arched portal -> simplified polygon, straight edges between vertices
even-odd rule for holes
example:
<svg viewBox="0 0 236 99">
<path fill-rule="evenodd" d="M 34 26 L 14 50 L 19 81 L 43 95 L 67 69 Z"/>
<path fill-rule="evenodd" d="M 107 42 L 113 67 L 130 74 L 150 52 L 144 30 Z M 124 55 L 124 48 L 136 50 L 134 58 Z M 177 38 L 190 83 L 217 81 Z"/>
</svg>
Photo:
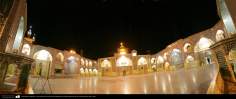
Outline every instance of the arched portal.
<svg viewBox="0 0 236 99">
<path fill-rule="evenodd" d="M 111 66 L 111 62 L 108 60 L 106 59 L 102 61 L 101 66 L 103 68 L 110 68 Z"/>
<path fill-rule="evenodd" d="M 187 53 L 192 52 L 192 45 L 189 43 L 185 43 L 184 47 L 183 48 L 184 52 Z"/>
<path fill-rule="evenodd" d="M 219 41 L 225 38 L 224 33 L 224 31 L 222 30 L 217 30 L 216 35 L 216 41 Z"/>
<path fill-rule="evenodd" d="M 146 58 L 142 57 L 138 59 L 138 64 L 137 62 L 138 66 L 147 65 L 147 61 Z"/>
<path fill-rule="evenodd" d="M 234 72 L 234 73 L 236 77 L 236 47 L 232 49 L 231 49 L 229 53 L 229 57 L 230 63 Z"/>
<path fill-rule="evenodd" d="M 48 77 L 51 69 L 52 59 L 53 61 L 52 56 L 48 51 L 44 50 L 41 50 L 37 52 L 33 55 L 33 59 L 35 59 L 35 68 L 32 70 L 34 70 L 34 74 L 37 75 Z"/>
<path fill-rule="evenodd" d="M 125 56 L 121 56 L 117 59 L 116 64 L 116 66 L 120 67 L 127 66 L 132 66 L 133 65 L 131 59 Z"/>
<path fill-rule="evenodd" d="M 71 56 L 67 58 L 67 61 L 65 67 L 65 73 L 70 74 L 74 74 L 78 73 L 78 66 L 76 58 L 73 56 Z"/>
<path fill-rule="evenodd" d="M 199 52 L 203 51 L 208 50 L 210 46 L 214 44 L 214 43 L 215 42 L 210 39 L 203 37 L 201 38 L 200 39 L 196 44 L 194 48 L 194 52 Z"/>
<path fill-rule="evenodd" d="M 80 62 L 83 67 L 85 64 L 85 62 L 83 58 L 80 59 L 81 62 Z"/>
<path fill-rule="evenodd" d="M 194 67 L 195 65 L 194 57 L 190 55 L 188 55 L 185 60 L 185 63 L 184 64 L 186 68 L 190 67 Z"/>
<path fill-rule="evenodd" d="M 64 56 L 60 51 L 56 56 L 55 70 L 55 73 L 59 74 L 62 73 L 64 68 L 63 69 L 64 63 Z"/>
<path fill-rule="evenodd" d="M 164 62 L 164 58 L 162 56 L 158 56 L 157 62 L 157 66 L 160 68 L 163 68 Z"/>
<path fill-rule="evenodd" d="M 182 58 L 181 51 L 178 49 L 173 49 L 170 55 L 171 63 L 171 65 L 176 66 L 180 64 L 182 64 Z"/>
<path fill-rule="evenodd" d="M 31 48 L 29 44 L 24 44 L 22 49 L 22 53 L 28 56 L 30 55 L 30 52 Z"/>
<path fill-rule="evenodd" d="M 197 53 L 198 53 L 198 58 L 199 56 L 198 60 L 199 58 L 200 65 L 207 65 L 212 63 L 212 54 L 209 47 L 215 43 L 215 42 L 208 38 L 202 37 L 196 44 L 194 48 L 194 52 Z"/>
</svg>

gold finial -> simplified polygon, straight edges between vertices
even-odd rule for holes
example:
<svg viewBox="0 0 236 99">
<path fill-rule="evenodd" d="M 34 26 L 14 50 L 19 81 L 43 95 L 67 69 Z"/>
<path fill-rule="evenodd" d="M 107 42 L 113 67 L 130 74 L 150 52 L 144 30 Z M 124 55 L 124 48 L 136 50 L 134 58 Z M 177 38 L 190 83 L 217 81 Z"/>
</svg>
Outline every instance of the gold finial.
<svg viewBox="0 0 236 99">
<path fill-rule="evenodd" d="M 121 41 L 120 46 L 123 47 L 123 43 Z"/>
</svg>

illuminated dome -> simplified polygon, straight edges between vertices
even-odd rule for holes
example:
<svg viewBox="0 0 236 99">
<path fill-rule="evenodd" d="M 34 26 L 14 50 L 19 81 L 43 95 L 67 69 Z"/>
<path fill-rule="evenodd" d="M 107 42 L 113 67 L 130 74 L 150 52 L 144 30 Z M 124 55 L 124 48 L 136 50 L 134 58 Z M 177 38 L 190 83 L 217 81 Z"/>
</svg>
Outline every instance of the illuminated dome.
<svg viewBox="0 0 236 99">
<path fill-rule="evenodd" d="M 120 45 L 120 49 L 119 47 L 118 52 L 121 54 L 126 54 L 128 50 L 127 49 L 123 44 L 121 41 Z"/>
</svg>

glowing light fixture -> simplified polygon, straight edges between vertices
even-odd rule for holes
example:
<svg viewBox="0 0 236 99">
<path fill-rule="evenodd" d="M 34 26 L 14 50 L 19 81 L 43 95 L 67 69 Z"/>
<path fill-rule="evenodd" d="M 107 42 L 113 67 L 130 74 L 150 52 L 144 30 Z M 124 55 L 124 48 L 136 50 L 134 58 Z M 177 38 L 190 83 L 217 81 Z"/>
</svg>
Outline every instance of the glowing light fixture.
<svg viewBox="0 0 236 99">
<path fill-rule="evenodd" d="M 138 65 L 147 65 L 147 61 L 144 57 L 140 57 L 142 58 L 139 58 L 138 63 Z"/>
<path fill-rule="evenodd" d="M 77 53 L 73 50 L 70 50 L 70 53 L 75 54 Z"/>
<path fill-rule="evenodd" d="M 124 56 L 120 56 L 117 61 L 116 65 L 119 66 L 132 66 L 132 62 L 128 57 Z"/>
</svg>

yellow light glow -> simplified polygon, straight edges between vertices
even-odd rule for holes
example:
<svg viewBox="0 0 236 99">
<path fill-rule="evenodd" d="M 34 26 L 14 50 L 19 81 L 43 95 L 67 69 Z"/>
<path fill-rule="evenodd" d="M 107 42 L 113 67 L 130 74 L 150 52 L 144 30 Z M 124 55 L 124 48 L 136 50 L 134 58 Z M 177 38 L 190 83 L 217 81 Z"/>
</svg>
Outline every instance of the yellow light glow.
<svg viewBox="0 0 236 99">
<path fill-rule="evenodd" d="M 85 60 L 85 65 L 88 66 L 88 60 Z"/>
<path fill-rule="evenodd" d="M 164 59 L 167 60 L 167 57 L 168 53 L 164 53 Z"/>
<path fill-rule="evenodd" d="M 224 31 L 222 30 L 217 30 L 216 35 L 216 41 L 220 41 L 220 40 L 224 39 Z"/>
<path fill-rule="evenodd" d="M 184 48 L 184 52 L 188 52 L 189 51 L 189 47 L 191 47 L 191 44 L 189 43 L 187 43 L 185 44 L 183 50 Z"/>
<path fill-rule="evenodd" d="M 83 64 L 85 63 L 83 58 L 81 58 L 81 65 L 85 65 Z"/>
<path fill-rule="evenodd" d="M 186 63 L 190 63 L 194 61 L 194 58 L 190 55 L 188 55 L 186 59 Z"/>
<path fill-rule="evenodd" d="M 144 57 L 140 57 L 142 58 L 139 58 L 138 63 L 138 65 L 147 65 L 147 61 Z"/>
<path fill-rule="evenodd" d="M 129 57 L 124 56 L 120 56 L 117 60 L 116 65 L 119 66 L 132 66 L 132 62 L 131 59 L 127 58 Z"/>
<path fill-rule="evenodd" d="M 89 66 L 92 66 L 92 61 L 89 61 Z"/>
<path fill-rule="evenodd" d="M 45 50 L 42 50 L 40 51 L 36 53 L 35 52 L 34 58 L 40 60 L 48 61 L 52 61 L 52 57 L 50 53 L 49 52 Z"/>
<path fill-rule="evenodd" d="M 70 53 L 75 54 L 77 53 L 73 50 L 70 50 Z"/>
<path fill-rule="evenodd" d="M 26 55 L 30 55 L 30 45 L 28 44 L 24 44 L 22 49 L 22 53 Z"/>
<path fill-rule="evenodd" d="M 125 55 L 127 53 L 125 52 L 120 52 L 121 55 Z"/>
<path fill-rule="evenodd" d="M 215 43 L 210 39 L 203 37 L 197 42 L 197 43 L 194 49 L 195 52 L 200 52 L 201 51 L 208 50 L 211 45 Z"/>
<path fill-rule="evenodd" d="M 101 66 L 102 67 L 111 67 L 111 62 L 108 60 L 106 59 L 102 61 Z"/>
<path fill-rule="evenodd" d="M 151 58 L 151 64 L 155 64 L 156 63 L 155 59 L 156 60 L 155 58 Z"/>
<path fill-rule="evenodd" d="M 57 57 L 58 60 L 59 58 L 60 62 L 63 62 L 64 61 L 64 57 L 62 53 L 60 53 L 62 52 L 58 53 L 56 57 Z"/>
<path fill-rule="evenodd" d="M 158 56 L 157 64 L 161 64 L 164 63 L 164 60 L 162 56 Z"/>
</svg>

